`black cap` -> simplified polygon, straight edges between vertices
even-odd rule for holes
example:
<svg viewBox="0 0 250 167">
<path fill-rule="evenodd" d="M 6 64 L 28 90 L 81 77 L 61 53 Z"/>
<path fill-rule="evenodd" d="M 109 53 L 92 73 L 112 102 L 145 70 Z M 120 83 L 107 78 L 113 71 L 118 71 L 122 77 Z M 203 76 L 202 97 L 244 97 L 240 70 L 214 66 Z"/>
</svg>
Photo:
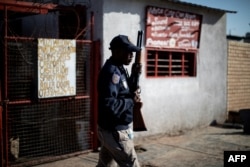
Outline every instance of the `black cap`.
<svg viewBox="0 0 250 167">
<path fill-rule="evenodd" d="M 119 35 L 115 37 L 114 37 L 110 43 L 110 48 L 109 48 L 110 50 L 119 49 L 125 49 L 132 52 L 137 52 L 141 50 L 140 48 L 136 46 L 129 40 L 128 36 L 123 35 Z"/>
</svg>

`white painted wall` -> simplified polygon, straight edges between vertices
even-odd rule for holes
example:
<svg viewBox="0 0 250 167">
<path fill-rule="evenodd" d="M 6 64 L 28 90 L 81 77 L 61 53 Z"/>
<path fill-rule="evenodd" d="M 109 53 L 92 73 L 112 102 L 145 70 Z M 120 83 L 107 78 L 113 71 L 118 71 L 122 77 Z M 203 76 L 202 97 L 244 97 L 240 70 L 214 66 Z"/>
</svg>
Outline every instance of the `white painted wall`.
<svg viewBox="0 0 250 167">
<path fill-rule="evenodd" d="M 104 0 L 101 5 L 100 0 L 94 0 L 93 4 L 99 4 L 92 7 L 95 12 L 95 27 L 95 38 L 102 40 L 103 60 L 102 64 L 110 56 L 109 43 L 113 37 L 119 34 L 123 34 L 127 35 L 131 38 L 132 42 L 136 43 L 137 31 L 141 29 L 145 31 L 145 23 L 146 19 L 145 12 L 147 5 L 169 8 L 195 13 L 203 15 L 200 45 L 197 57 L 197 76 L 189 78 L 146 78 L 145 73 L 141 75 L 142 100 L 144 104 L 142 109 L 145 121 L 149 131 L 136 133 L 136 136 L 150 135 L 160 133 L 166 133 L 173 134 L 200 126 L 206 126 L 215 119 L 218 122 L 223 122 L 226 117 L 226 85 L 227 63 L 226 23 L 226 14 L 215 10 L 201 9 L 169 3 L 167 1 L 157 0 Z M 145 66 L 144 55 L 142 60 Z"/>
</svg>

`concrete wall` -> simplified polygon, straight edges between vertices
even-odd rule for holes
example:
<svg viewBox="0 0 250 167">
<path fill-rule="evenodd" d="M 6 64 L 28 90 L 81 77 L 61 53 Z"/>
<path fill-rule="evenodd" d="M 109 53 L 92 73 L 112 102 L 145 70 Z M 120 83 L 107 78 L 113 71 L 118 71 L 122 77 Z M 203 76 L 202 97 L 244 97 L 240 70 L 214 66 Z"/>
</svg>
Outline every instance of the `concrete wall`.
<svg viewBox="0 0 250 167">
<path fill-rule="evenodd" d="M 227 110 L 230 111 L 238 111 L 245 108 L 250 108 L 250 44 L 248 43 L 239 42 L 233 41 L 229 41 L 228 44 L 228 82 L 227 87 L 228 93 Z"/>
<path fill-rule="evenodd" d="M 138 29 L 145 30 L 145 23 L 146 19 L 145 12 L 147 5 L 163 7 L 185 11 L 203 15 L 200 45 L 197 57 L 197 76 L 188 78 L 146 78 L 145 73 L 141 75 L 142 100 L 144 104 L 142 109 L 145 121 L 148 128 L 148 132 L 136 133 L 137 136 L 164 133 L 174 134 L 187 129 L 191 129 L 200 126 L 205 126 L 215 119 L 219 122 L 223 122 L 226 118 L 226 90 L 227 52 L 226 29 L 226 16 L 224 12 L 219 12 L 214 10 L 202 9 L 191 6 L 184 6 L 160 0 L 105 0 L 102 7 L 103 13 L 102 21 L 95 24 L 99 30 L 96 35 L 101 39 L 104 59 L 102 63 L 110 56 L 109 43 L 113 37 L 119 34 L 124 34 L 130 36 L 131 40 L 135 43 Z M 100 28 L 97 24 L 102 24 L 103 32 Z M 142 63 L 146 62 L 143 55 Z M 96 14 L 100 17 L 100 12 Z M 142 49 L 144 53 L 145 48 Z M 102 19 L 98 18 L 99 21 Z"/>
</svg>

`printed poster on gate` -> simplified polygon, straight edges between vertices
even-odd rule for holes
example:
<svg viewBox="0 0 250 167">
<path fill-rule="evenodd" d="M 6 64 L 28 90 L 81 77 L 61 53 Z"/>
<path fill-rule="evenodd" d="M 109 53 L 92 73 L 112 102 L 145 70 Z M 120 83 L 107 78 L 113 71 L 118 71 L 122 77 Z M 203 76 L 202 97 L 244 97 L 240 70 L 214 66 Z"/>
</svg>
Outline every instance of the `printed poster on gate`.
<svg viewBox="0 0 250 167">
<path fill-rule="evenodd" d="M 55 39 L 51 39 L 39 38 L 38 41 L 38 98 L 47 98 L 67 96 L 72 96 L 76 94 L 76 40 Z"/>
</svg>

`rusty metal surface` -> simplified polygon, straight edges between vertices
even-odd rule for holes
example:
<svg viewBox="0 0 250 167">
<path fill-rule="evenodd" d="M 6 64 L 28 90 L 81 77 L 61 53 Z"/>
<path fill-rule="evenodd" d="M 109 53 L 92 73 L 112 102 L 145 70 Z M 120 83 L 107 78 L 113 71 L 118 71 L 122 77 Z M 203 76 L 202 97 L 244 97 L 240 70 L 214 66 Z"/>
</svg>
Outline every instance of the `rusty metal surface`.
<svg viewBox="0 0 250 167">
<path fill-rule="evenodd" d="M 11 11 L 26 13 L 37 13 L 44 14 L 48 13 L 48 10 L 56 9 L 57 5 L 51 3 L 45 4 L 30 2 L 21 1 L 11 0 L 1 0 L 0 3 L 0 10 L 4 10 L 6 6 L 10 12 Z"/>
</svg>

